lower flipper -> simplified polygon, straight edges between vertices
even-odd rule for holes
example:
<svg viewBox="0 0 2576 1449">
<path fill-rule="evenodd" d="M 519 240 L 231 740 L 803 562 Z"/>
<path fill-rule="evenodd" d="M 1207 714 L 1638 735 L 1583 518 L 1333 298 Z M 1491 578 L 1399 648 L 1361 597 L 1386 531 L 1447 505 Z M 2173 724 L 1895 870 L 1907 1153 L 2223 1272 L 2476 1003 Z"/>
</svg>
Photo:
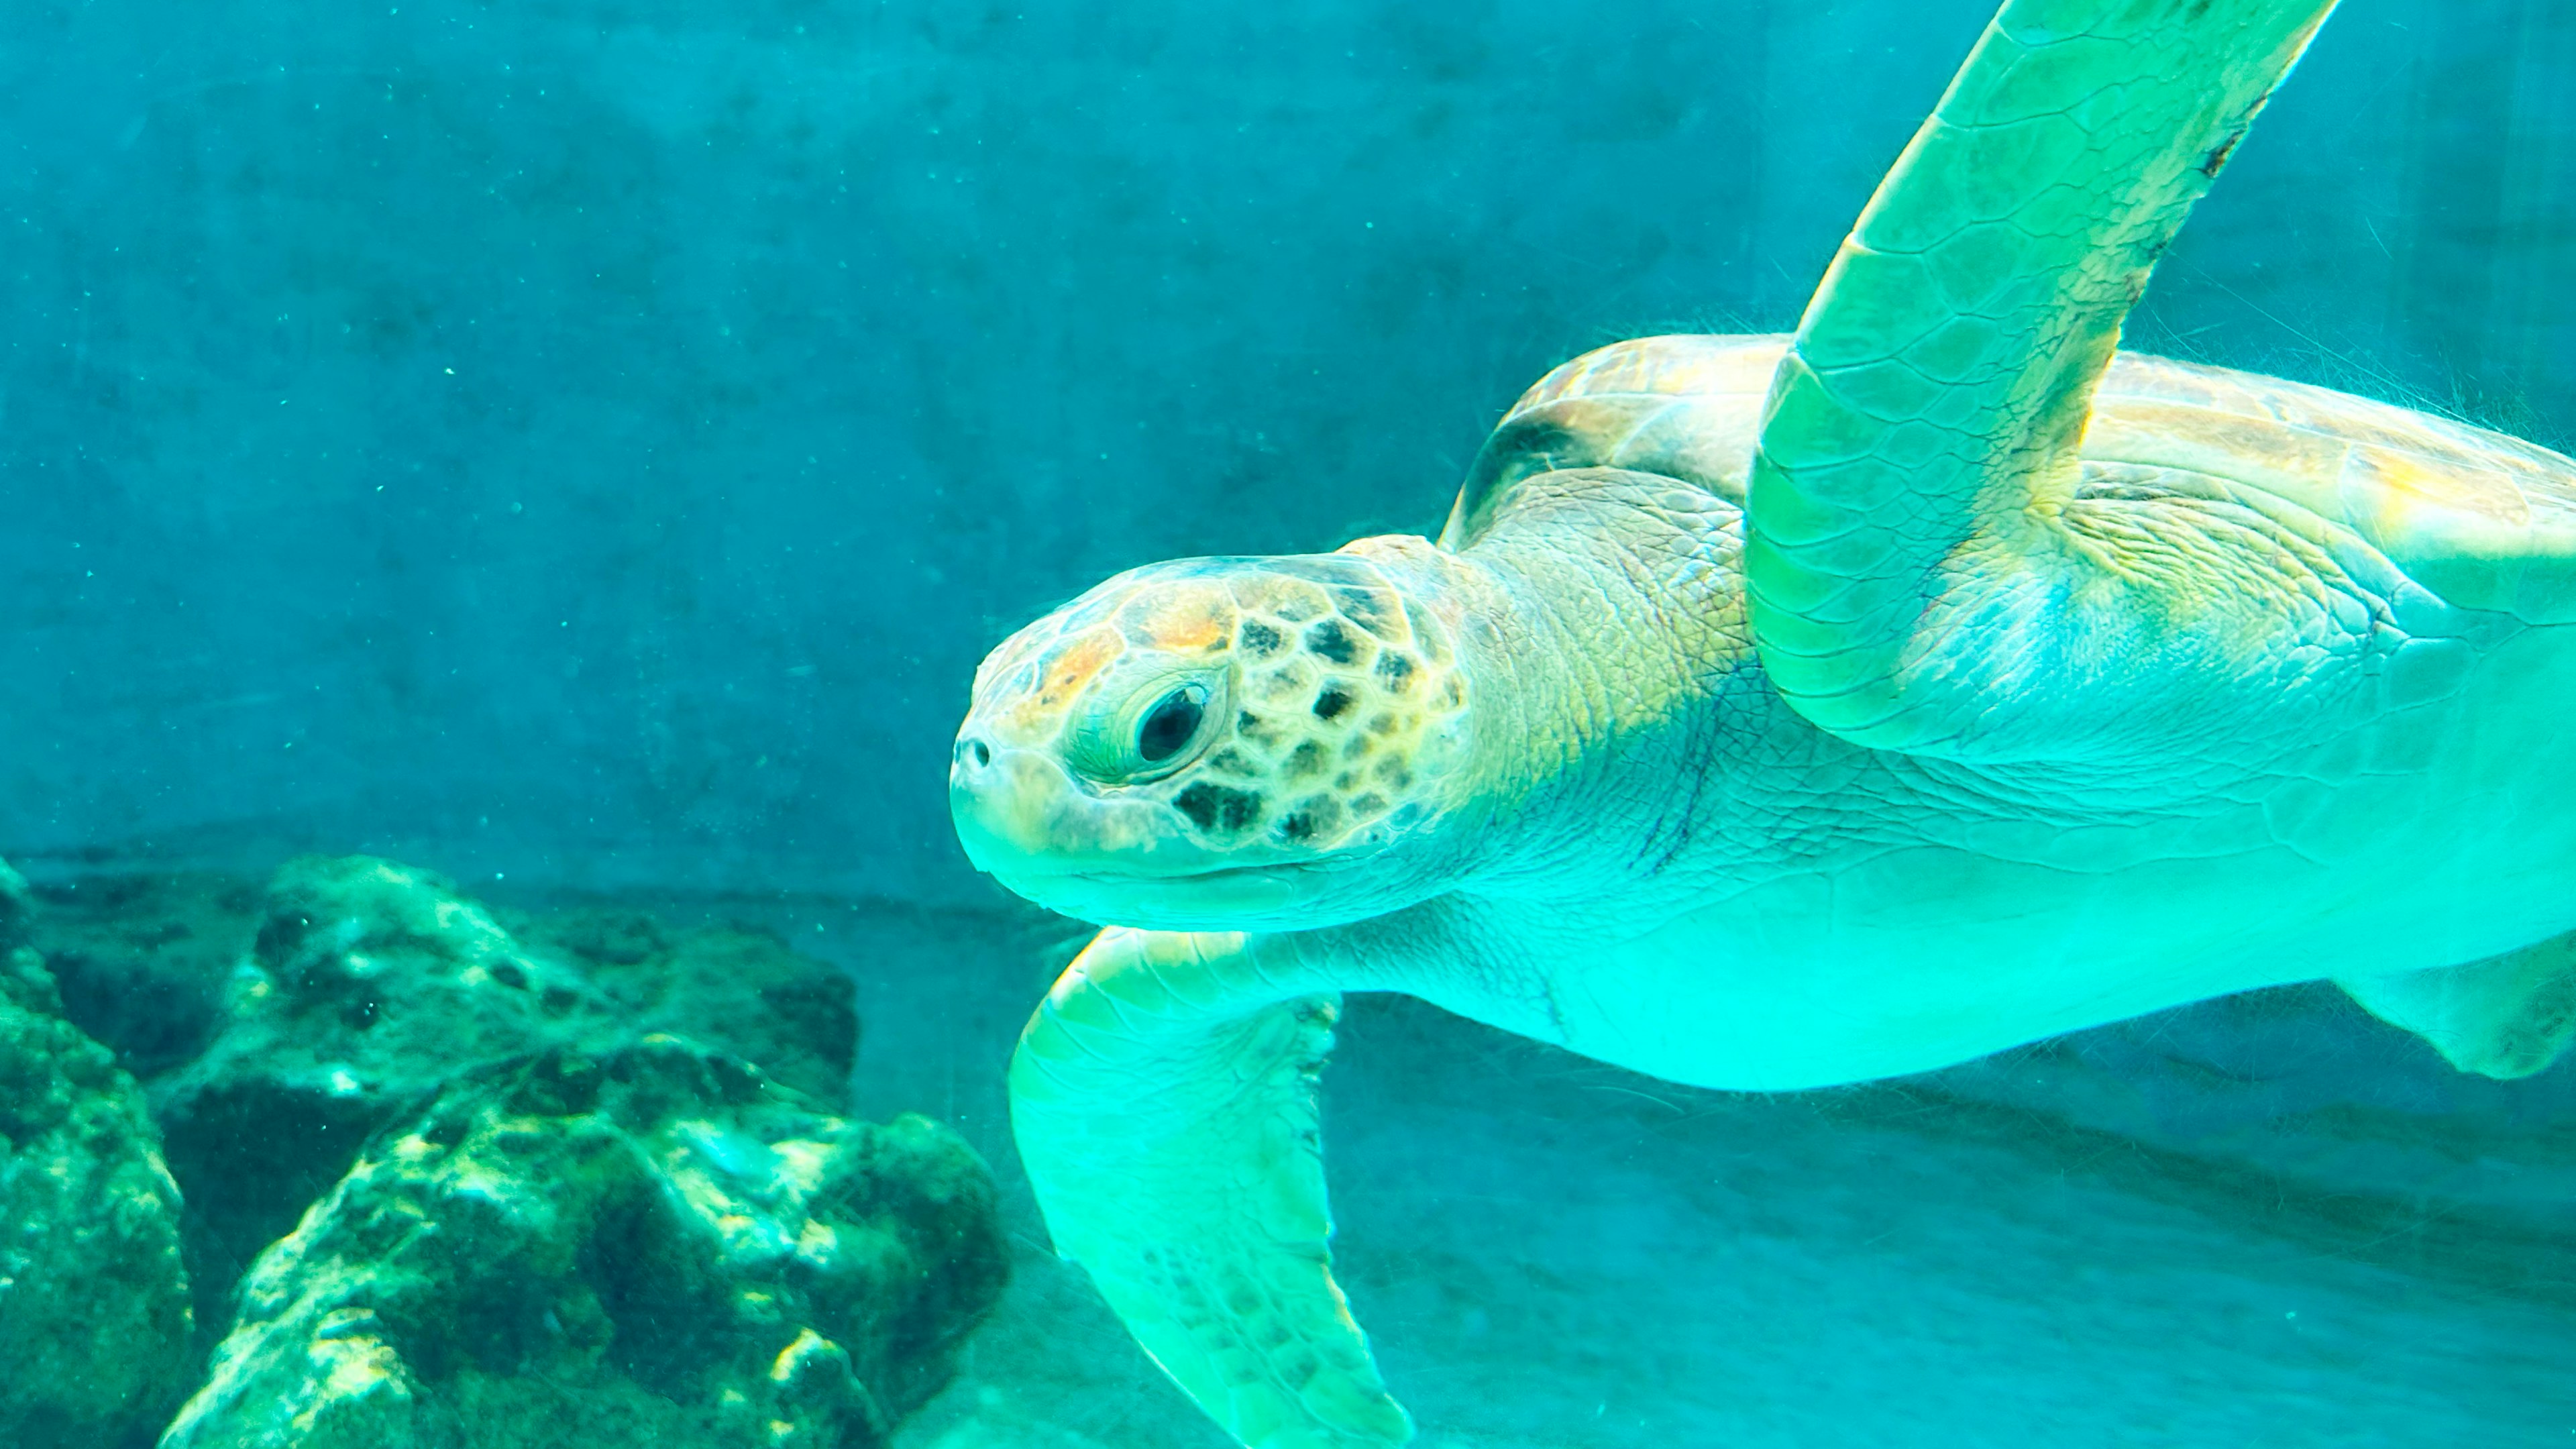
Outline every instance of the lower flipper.
<svg viewBox="0 0 2576 1449">
<path fill-rule="evenodd" d="M 1159 933 L 1109 928 L 1066 970 L 1025 1030 L 1009 1074 L 1014 1134 L 1057 1251 L 1084 1267 L 1145 1350 L 1223 1427 L 1251 1449 L 1383 1449 L 1411 1438 L 1410 1420 L 1386 1391 L 1329 1266 L 1330 1219 L 1321 1164 L 1317 1083 L 1340 998 L 1263 967 L 1252 939 L 1240 935 Z"/>
<path fill-rule="evenodd" d="M 2528 1076 L 2547 1068 L 2576 1038 L 2576 933 L 2461 966 L 2362 978 L 2338 979 L 2336 983 L 2374 1016 L 2425 1038 L 2449 1063 L 2462 1070 L 2504 1080 Z"/>
</svg>

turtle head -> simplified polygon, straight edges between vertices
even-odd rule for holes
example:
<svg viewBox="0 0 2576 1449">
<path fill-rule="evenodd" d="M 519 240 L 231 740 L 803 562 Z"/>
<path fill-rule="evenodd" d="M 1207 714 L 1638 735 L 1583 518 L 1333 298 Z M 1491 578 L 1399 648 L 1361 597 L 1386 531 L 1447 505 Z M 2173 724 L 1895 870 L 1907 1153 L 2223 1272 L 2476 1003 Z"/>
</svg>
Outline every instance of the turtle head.
<svg viewBox="0 0 2576 1449">
<path fill-rule="evenodd" d="M 1158 929 L 1296 929 L 1366 918 L 1424 898 L 1440 887 L 1439 829 L 1462 794 L 1467 689 L 1427 571 L 1407 565 L 1430 550 L 1419 541 L 1370 540 L 1340 554 L 1266 559 L 1199 559 L 1122 573 L 1002 643 L 981 666 L 952 761 L 951 802 L 959 835 L 975 866 L 1036 903 L 1085 920 Z"/>
</svg>

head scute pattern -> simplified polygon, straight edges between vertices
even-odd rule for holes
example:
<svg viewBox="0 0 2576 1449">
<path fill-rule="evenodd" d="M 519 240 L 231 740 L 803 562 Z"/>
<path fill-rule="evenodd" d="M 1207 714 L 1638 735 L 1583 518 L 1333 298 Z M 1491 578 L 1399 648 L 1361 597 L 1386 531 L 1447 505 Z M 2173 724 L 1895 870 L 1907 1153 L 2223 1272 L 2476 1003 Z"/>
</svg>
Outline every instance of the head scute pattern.
<svg viewBox="0 0 2576 1449">
<path fill-rule="evenodd" d="M 978 678 L 984 727 L 997 744 L 1052 754 L 1092 797 L 1155 801 L 1169 808 L 1173 828 L 1218 853 L 1299 857 L 1390 843 L 1436 807 L 1427 785 L 1454 771 L 1464 755 L 1467 694 L 1445 624 L 1363 557 L 1186 560 L 1122 574 L 998 648 Z"/>
<path fill-rule="evenodd" d="M 1442 633 L 1363 563 L 1335 559 L 1336 567 L 1237 575 L 1229 584 L 1240 615 L 1233 643 L 1246 687 L 1236 709 L 1233 741 L 1210 757 L 1208 778 L 1182 790 L 1174 804 L 1203 833 L 1219 839 L 1266 832 L 1279 844 L 1328 848 L 1379 822 L 1400 830 L 1420 811 L 1412 796 L 1422 775 L 1452 768 L 1462 743 L 1460 725 L 1467 696 Z"/>
</svg>

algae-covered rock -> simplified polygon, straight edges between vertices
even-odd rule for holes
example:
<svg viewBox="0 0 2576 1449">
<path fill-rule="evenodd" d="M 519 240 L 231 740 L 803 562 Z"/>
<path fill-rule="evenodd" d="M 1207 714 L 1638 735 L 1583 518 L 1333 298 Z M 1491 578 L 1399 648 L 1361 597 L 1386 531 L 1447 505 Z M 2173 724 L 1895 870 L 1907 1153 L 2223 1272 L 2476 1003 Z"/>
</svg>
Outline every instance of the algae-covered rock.
<svg viewBox="0 0 2576 1449">
<path fill-rule="evenodd" d="M 858 1031 L 848 978 L 828 964 L 791 952 L 770 935 L 714 926 L 673 933 L 644 913 L 595 910 L 519 920 L 526 940 L 437 874 L 374 857 L 291 860 L 268 885 L 254 936 L 231 970 L 217 1034 L 203 1054 L 154 1083 L 172 1168 L 190 1195 L 192 1248 L 206 1317 L 238 1271 L 342 1175 L 370 1133 L 418 1107 L 461 1069 L 574 1044 L 596 1054 L 662 1029 L 746 1057 L 774 1078 L 831 1100 L 845 1089 Z"/>
<path fill-rule="evenodd" d="M 140 1091 L 107 1050 L 61 1019 L 57 990 L 34 950 L 8 944 L 24 929 L 24 884 L 0 864 L 0 1443 L 15 1449 L 108 1449 L 145 1442 L 188 1386 L 191 1328 L 189 1295 L 180 1257 L 180 1196 L 162 1162 Z"/>
<path fill-rule="evenodd" d="M 592 1056 L 567 1047 L 476 1071 L 450 1085 L 417 1118 L 382 1136 L 295 1232 L 264 1255 L 240 1286 L 240 1314 L 206 1384 L 173 1424 L 165 1449 L 495 1449 L 572 1444 L 667 1445 L 677 1449 L 868 1449 L 948 1377 L 955 1343 L 997 1297 L 1005 1271 L 988 1172 L 952 1132 L 916 1116 L 879 1127 L 833 1117 L 734 1058 L 668 1036 Z"/>
<path fill-rule="evenodd" d="M 755 1061 L 770 1077 L 831 1103 L 846 1093 L 860 1039 L 854 988 L 847 974 L 792 950 L 770 932 L 724 924 L 673 930 L 649 913 L 591 906 L 511 922 L 526 945 L 577 964 L 614 1003 L 620 1019 L 638 1030 L 675 1032 Z"/>
<path fill-rule="evenodd" d="M 187 1443 L 505 1449 L 522 1443 L 868 1445 L 947 1377 L 954 1341 L 990 1304 L 1002 1274 L 989 1173 L 952 1135 L 916 1118 L 874 1128 L 828 1115 L 846 1090 L 858 1033 L 849 979 L 765 932 L 725 926 L 678 928 L 617 908 L 505 917 L 428 872 L 371 857 L 290 861 L 262 892 L 233 877 L 154 875 L 52 881 L 30 917 L 25 893 L 0 890 L 0 950 L 20 931 L 62 964 L 71 1008 L 148 1079 L 179 1185 L 200 1330 L 224 1342 L 182 1425 Z M 186 1391 L 188 1308 L 169 1241 L 179 1205 L 162 1173 L 159 1216 L 177 1346 L 119 1364 L 132 1377 L 164 1363 L 157 1411 Z M 90 1341 L 58 1318 L 39 1326 L 66 1386 L 82 1382 L 63 1357 L 84 1343 L 136 1337 L 118 1315 L 154 1299 L 109 1285 Z M 111 1445 L 118 1429 L 64 1419 L 62 1445 Z M 53 1445 L 0 1424 L 6 1449 Z M 0 1356 L 0 1404 L 14 1366 Z"/>
<path fill-rule="evenodd" d="M 146 1080 L 186 1062 L 205 1050 L 223 1021 L 226 982 L 257 932 L 262 895 L 257 882 L 233 875 L 187 872 L 94 875 L 39 885 L 28 940 L 43 956 L 63 995 L 66 1018 L 116 1053 L 121 1066 Z"/>
<path fill-rule="evenodd" d="M 171 1167 L 189 1195 L 192 1258 L 204 1293 L 212 1295 L 339 1179 L 371 1132 L 422 1104 L 460 1069 L 567 1041 L 609 1020 L 608 1004 L 574 970 L 525 951 L 479 906 L 430 873 L 368 857 L 290 861 L 271 882 L 254 944 L 231 973 L 221 1030 L 203 1055 L 153 1084 Z"/>
</svg>

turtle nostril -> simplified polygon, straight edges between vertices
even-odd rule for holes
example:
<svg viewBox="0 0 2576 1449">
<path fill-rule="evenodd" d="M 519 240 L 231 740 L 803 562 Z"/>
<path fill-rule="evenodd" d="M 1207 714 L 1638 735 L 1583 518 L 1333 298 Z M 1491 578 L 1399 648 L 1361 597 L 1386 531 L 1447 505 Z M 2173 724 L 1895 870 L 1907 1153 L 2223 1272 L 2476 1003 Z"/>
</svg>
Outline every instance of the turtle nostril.
<svg viewBox="0 0 2576 1449">
<path fill-rule="evenodd" d="M 970 759 L 976 768 L 988 767 L 991 762 L 991 753 L 989 748 L 981 739 L 969 739 L 961 742 L 960 753 L 962 757 Z"/>
</svg>

